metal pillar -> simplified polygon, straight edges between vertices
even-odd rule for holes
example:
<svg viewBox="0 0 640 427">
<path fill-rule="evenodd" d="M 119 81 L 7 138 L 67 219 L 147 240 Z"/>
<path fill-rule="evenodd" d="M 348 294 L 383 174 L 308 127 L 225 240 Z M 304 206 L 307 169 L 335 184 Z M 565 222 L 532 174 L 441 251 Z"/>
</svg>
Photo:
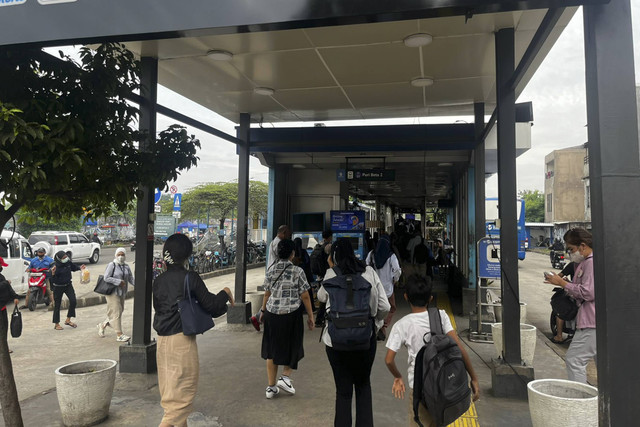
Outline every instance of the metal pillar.
<svg viewBox="0 0 640 427">
<path fill-rule="evenodd" d="M 640 319 L 640 289 L 637 285 L 637 279 L 640 275 L 640 264 L 628 260 L 626 254 L 640 252 L 640 244 L 635 237 L 640 235 L 640 224 L 636 218 L 640 209 L 640 171 L 632 37 L 630 0 L 613 0 L 608 4 L 584 7 L 584 22 L 589 158 L 594 255 L 595 295 L 597 318 L 597 356 L 600 426 L 623 426 L 637 424 L 637 409 L 634 397 L 640 395 L 640 373 L 637 368 L 637 356 L 640 352 L 640 344 L 635 327 Z"/>
<path fill-rule="evenodd" d="M 228 315 L 228 323 L 248 324 L 251 316 L 251 303 L 246 301 L 246 283 L 247 225 L 249 193 L 249 170 L 250 148 L 249 131 L 250 133 L 250 116 L 247 112 L 240 115 L 240 122 L 237 131 L 237 137 L 244 142 L 237 145 L 239 161 L 238 182 L 238 202 L 236 232 L 236 261 L 235 284 L 235 294 L 236 306 L 231 308 Z"/>
<path fill-rule="evenodd" d="M 121 345 L 120 350 L 120 372 L 141 373 L 151 373 L 156 371 L 156 343 L 151 341 L 152 275 L 151 271 L 154 237 L 153 233 L 154 189 L 149 187 L 142 188 L 143 196 L 137 199 L 135 272 L 133 327 L 131 345 Z M 149 143 L 156 134 L 156 118 L 158 67 L 158 58 L 145 57 L 141 59 L 141 95 L 144 101 L 140 105 L 139 129 L 147 133 L 147 140 L 141 142 L 139 149 L 145 151 Z"/>
<path fill-rule="evenodd" d="M 517 244 L 516 179 L 515 113 L 515 91 L 509 86 L 509 81 L 514 72 L 515 55 L 514 42 L 514 28 L 506 28 L 498 31 L 495 36 L 496 42 L 496 73 L 497 107 L 498 173 L 499 215 L 501 221 L 500 236 L 502 277 L 501 278 L 502 289 L 504 350 L 504 360 L 511 364 L 521 364 L 519 317 L 520 306 L 519 301 Z"/>
<path fill-rule="evenodd" d="M 484 156 L 485 142 L 481 139 L 484 128 L 484 122 L 485 108 L 484 103 L 475 103 L 474 108 L 476 137 L 477 139 L 474 151 L 474 164 L 475 186 L 475 242 L 485 235 L 485 197 L 485 154 Z"/>
</svg>

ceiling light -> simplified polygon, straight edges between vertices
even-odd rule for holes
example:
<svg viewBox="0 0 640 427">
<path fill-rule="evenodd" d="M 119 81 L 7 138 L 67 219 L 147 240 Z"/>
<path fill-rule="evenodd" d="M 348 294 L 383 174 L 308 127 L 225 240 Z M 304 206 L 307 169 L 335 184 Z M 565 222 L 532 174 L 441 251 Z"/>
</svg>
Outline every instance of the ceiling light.
<svg viewBox="0 0 640 427">
<path fill-rule="evenodd" d="M 442 163 L 438 163 L 438 166 L 444 167 L 448 167 L 453 165 L 453 163 L 449 162 L 440 162 Z"/>
<path fill-rule="evenodd" d="M 293 164 L 292 167 L 296 169 L 302 169 L 306 168 L 305 165 L 301 164 Z"/>
<path fill-rule="evenodd" d="M 403 41 L 406 47 L 419 47 L 428 45 L 432 42 L 433 38 L 430 34 L 424 33 L 418 33 L 407 36 Z"/>
<path fill-rule="evenodd" d="M 231 52 L 223 50 L 211 50 L 207 52 L 207 56 L 214 60 L 219 61 L 228 61 L 232 59 L 233 58 L 233 54 Z"/>
<path fill-rule="evenodd" d="M 253 89 L 254 93 L 258 95 L 269 96 L 273 95 L 275 92 L 275 90 L 271 88 L 267 87 L 257 87 Z"/>
<path fill-rule="evenodd" d="M 415 87 L 426 87 L 431 86 L 434 82 L 435 81 L 431 78 L 425 77 L 420 77 L 412 79 L 411 81 L 411 85 Z"/>
</svg>

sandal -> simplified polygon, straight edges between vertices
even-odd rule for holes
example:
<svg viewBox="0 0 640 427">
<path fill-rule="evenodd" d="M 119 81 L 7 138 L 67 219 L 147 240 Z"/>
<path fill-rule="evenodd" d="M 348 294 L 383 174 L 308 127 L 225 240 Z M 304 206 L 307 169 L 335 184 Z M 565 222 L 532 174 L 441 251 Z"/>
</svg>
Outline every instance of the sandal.
<svg viewBox="0 0 640 427">
<path fill-rule="evenodd" d="M 551 336 L 550 341 L 556 344 L 562 344 L 566 342 L 567 340 L 568 339 L 564 339 L 559 341 L 554 338 L 556 337 L 552 337 Z"/>
<path fill-rule="evenodd" d="M 70 321 L 69 322 L 65 322 L 64 324 L 73 328 L 76 328 L 77 326 L 78 325 Z"/>
<path fill-rule="evenodd" d="M 57 330 L 63 330 L 63 327 L 58 324 L 54 326 L 54 329 Z"/>
</svg>

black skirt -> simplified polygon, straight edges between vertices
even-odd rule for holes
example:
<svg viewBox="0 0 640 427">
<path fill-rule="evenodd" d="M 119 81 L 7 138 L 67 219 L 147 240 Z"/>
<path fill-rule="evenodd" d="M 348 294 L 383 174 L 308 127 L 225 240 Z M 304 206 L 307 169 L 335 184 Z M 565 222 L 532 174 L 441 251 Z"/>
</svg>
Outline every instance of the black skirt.
<svg viewBox="0 0 640 427">
<path fill-rule="evenodd" d="M 304 326 L 302 305 L 292 313 L 279 315 L 265 311 L 264 316 L 264 330 L 262 342 L 261 357 L 266 360 L 271 358 L 276 365 L 288 366 L 293 369 L 297 369 L 298 361 L 304 357 L 303 340 Z"/>
</svg>

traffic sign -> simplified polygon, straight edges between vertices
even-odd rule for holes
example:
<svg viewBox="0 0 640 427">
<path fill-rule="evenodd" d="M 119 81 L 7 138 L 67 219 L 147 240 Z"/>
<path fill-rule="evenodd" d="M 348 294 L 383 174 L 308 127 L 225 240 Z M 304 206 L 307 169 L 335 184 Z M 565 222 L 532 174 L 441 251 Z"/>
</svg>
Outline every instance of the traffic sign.
<svg viewBox="0 0 640 427">
<path fill-rule="evenodd" d="M 172 214 L 173 217 L 178 219 L 181 218 L 181 212 L 180 211 L 176 211 L 172 212 Z"/>
<path fill-rule="evenodd" d="M 161 211 L 161 206 L 157 204 L 155 204 L 154 207 L 154 212 L 156 213 L 160 213 Z"/>
<path fill-rule="evenodd" d="M 170 188 L 170 193 L 172 194 L 176 194 L 178 190 L 177 186 L 176 185 L 172 185 Z"/>
<path fill-rule="evenodd" d="M 156 188 L 155 190 L 154 197 L 154 203 L 156 204 L 160 201 L 162 193 L 161 193 L 160 189 Z"/>
<path fill-rule="evenodd" d="M 173 210 L 176 211 L 180 211 L 181 209 L 181 203 L 182 195 L 181 193 L 177 193 L 173 195 L 175 196 L 174 197 Z"/>
</svg>

